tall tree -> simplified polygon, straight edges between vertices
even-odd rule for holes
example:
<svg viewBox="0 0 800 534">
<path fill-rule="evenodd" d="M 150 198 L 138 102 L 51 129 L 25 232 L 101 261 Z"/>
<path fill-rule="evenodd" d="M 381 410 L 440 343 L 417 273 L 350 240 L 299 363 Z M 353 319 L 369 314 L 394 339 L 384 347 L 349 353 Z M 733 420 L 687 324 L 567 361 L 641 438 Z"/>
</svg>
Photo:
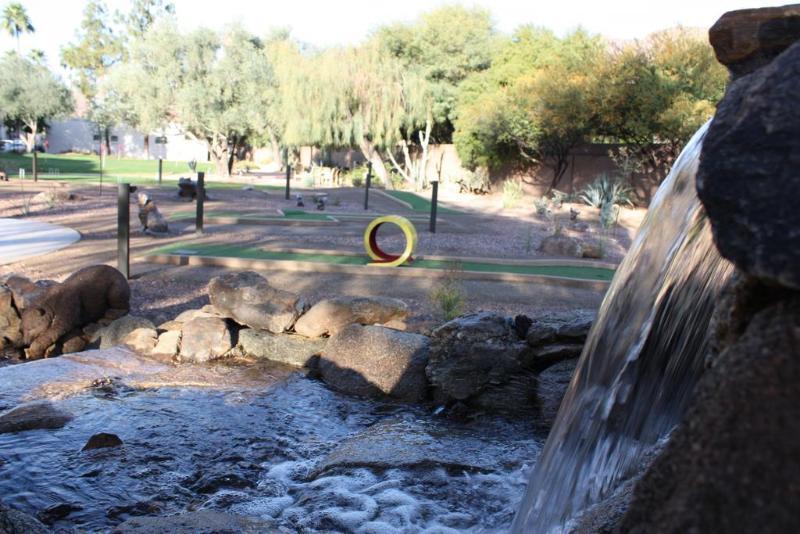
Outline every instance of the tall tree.
<svg viewBox="0 0 800 534">
<path fill-rule="evenodd" d="M 236 26 L 220 34 L 202 29 L 182 36 L 171 19 L 157 22 L 131 49 L 130 57 L 111 77 L 114 95 L 129 103 L 124 111 L 136 125 L 165 127 L 171 124 L 179 125 L 191 137 L 206 141 L 218 174 L 224 177 L 229 175 L 233 152 L 252 135 L 262 131 L 268 125 L 273 93 L 264 89 L 275 84 L 274 74 L 261 41 Z"/>
<path fill-rule="evenodd" d="M 46 120 L 69 113 L 73 107 L 71 95 L 66 86 L 43 65 L 24 58 L 17 54 L 9 54 L 0 59 L 0 72 L 5 73 L 0 79 L 0 108 L 6 120 L 22 124 L 27 152 L 35 150 L 36 137 Z M 36 178 L 36 153 L 34 152 L 34 178 Z"/>
<path fill-rule="evenodd" d="M 25 8 L 21 3 L 14 2 L 7 5 L 3 11 L 3 18 L 2 23 L 3 27 L 10 35 L 16 39 L 18 53 L 20 48 L 20 36 L 24 33 L 34 33 L 35 29 L 29 17 Z"/>
<path fill-rule="evenodd" d="M 168 0 L 132 0 L 130 10 L 126 13 L 118 13 L 117 17 L 124 27 L 124 32 L 126 39 L 137 39 L 142 38 L 148 29 L 159 19 L 166 16 L 170 16 L 175 14 L 175 8 L 174 3 Z"/>
</svg>

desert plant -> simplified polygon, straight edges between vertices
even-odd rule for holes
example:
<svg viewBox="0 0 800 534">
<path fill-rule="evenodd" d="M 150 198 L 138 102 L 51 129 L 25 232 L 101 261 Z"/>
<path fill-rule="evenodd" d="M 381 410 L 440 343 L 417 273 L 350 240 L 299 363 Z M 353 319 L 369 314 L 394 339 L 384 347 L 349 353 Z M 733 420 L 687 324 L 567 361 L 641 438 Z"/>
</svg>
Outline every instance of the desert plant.
<svg viewBox="0 0 800 534">
<path fill-rule="evenodd" d="M 437 285 L 430 294 L 430 298 L 433 303 L 441 313 L 444 319 L 448 321 L 457 317 L 463 313 L 465 305 L 465 298 L 461 284 L 461 275 L 463 272 L 463 267 L 459 262 L 454 262 L 447 268 L 441 276 Z"/>
<path fill-rule="evenodd" d="M 536 211 L 537 215 L 542 216 L 546 216 L 549 208 L 550 203 L 547 197 L 543 195 L 540 198 L 534 199 L 534 204 Z"/>
<path fill-rule="evenodd" d="M 362 187 L 363 183 L 363 179 L 361 176 L 356 175 L 352 176 L 351 181 L 352 186 L 358 188 Z"/>
<path fill-rule="evenodd" d="M 521 182 L 513 180 L 507 180 L 503 186 L 503 209 L 509 209 L 514 208 L 522 198 L 523 194 L 523 188 Z"/>
<path fill-rule="evenodd" d="M 624 205 L 633 206 L 633 190 L 624 180 L 617 178 L 612 178 L 607 175 L 602 174 L 586 187 L 580 195 L 580 199 L 586 204 L 602 211 L 605 205 L 616 206 Z"/>
<path fill-rule="evenodd" d="M 572 199 L 572 195 L 555 189 L 551 191 L 552 204 L 555 209 L 560 209 L 564 202 L 568 202 Z"/>
<path fill-rule="evenodd" d="M 469 170 L 465 170 L 464 173 L 456 182 L 459 186 L 459 193 L 484 194 L 490 193 L 491 188 L 491 184 L 488 170 L 484 167 L 478 167 L 473 171 Z"/>
</svg>

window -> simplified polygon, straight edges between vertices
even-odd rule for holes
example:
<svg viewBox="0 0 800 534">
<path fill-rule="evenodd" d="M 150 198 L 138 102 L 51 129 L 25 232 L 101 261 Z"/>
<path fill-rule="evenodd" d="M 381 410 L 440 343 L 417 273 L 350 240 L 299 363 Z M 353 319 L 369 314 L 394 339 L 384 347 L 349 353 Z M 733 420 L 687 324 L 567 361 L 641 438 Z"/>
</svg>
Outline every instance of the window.
<svg viewBox="0 0 800 534">
<path fill-rule="evenodd" d="M 155 137 L 154 142 L 155 140 L 155 144 L 167 144 L 167 138 L 164 136 L 157 136 L 159 137 Z"/>
<path fill-rule="evenodd" d="M 96 141 L 100 141 L 100 135 L 98 134 L 94 134 L 93 136 L 93 140 Z"/>
<path fill-rule="evenodd" d="M 118 136 L 114 135 L 113 134 L 110 138 L 110 141 L 113 142 L 118 142 Z"/>
</svg>

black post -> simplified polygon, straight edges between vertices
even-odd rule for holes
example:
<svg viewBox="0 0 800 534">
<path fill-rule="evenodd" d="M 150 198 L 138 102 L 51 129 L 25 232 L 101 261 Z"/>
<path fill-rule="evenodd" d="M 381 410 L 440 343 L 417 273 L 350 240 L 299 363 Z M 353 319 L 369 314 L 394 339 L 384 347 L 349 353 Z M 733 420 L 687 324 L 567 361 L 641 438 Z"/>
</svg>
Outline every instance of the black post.
<svg viewBox="0 0 800 534">
<path fill-rule="evenodd" d="M 104 165 L 102 151 L 102 146 L 101 144 L 100 165 L 100 195 L 102 198 L 103 186 L 103 163 Z"/>
<path fill-rule="evenodd" d="M 436 230 L 437 204 L 438 200 L 438 181 L 432 181 L 432 198 L 431 202 L 430 225 L 430 232 L 435 234 Z"/>
<path fill-rule="evenodd" d="M 368 169 L 366 179 L 365 190 L 364 209 L 368 211 L 369 190 L 371 185 L 372 169 L 372 163 L 368 161 Z"/>
<path fill-rule="evenodd" d="M 35 145 L 34 148 L 32 156 L 32 172 L 33 174 L 34 182 L 38 182 L 37 153 Z"/>
<path fill-rule="evenodd" d="M 205 194 L 204 179 L 204 172 L 201 171 L 197 173 L 196 194 L 196 233 L 203 233 L 204 207 Z"/>
<path fill-rule="evenodd" d="M 158 181 L 159 187 L 162 183 L 163 159 L 159 158 L 158 163 Z"/>
<path fill-rule="evenodd" d="M 290 187 L 291 171 L 291 167 L 289 161 L 289 154 L 288 149 L 285 152 L 285 157 L 284 159 L 286 167 L 286 176 L 285 199 L 290 201 Z"/>
<path fill-rule="evenodd" d="M 129 259 L 130 211 L 130 184 L 121 182 L 118 186 L 118 269 L 127 280 L 130 276 Z"/>
</svg>

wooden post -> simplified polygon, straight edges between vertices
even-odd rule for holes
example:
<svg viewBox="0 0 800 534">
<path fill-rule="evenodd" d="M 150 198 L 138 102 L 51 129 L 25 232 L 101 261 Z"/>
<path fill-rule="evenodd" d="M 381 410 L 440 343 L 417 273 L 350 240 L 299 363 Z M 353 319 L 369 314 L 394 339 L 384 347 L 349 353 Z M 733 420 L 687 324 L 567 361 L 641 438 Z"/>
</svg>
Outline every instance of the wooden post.
<svg viewBox="0 0 800 534">
<path fill-rule="evenodd" d="M 204 181 L 204 171 L 197 172 L 196 191 L 196 233 L 201 234 L 203 233 L 204 207 L 205 192 Z"/>
<path fill-rule="evenodd" d="M 437 206 L 438 198 L 438 189 L 439 181 L 431 181 L 432 189 L 432 198 L 431 202 L 430 223 L 430 232 L 435 234 L 436 230 Z"/>
<path fill-rule="evenodd" d="M 38 180 L 38 171 L 37 162 L 38 164 L 36 147 L 34 146 L 32 162 L 32 170 L 34 181 L 35 182 L 39 181 Z"/>
<path fill-rule="evenodd" d="M 371 185 L 372 169 L 372 163 L 368 161 L 368 169 L 366 178 L 365 189 L 364 209 L 368 211 L 369 190 Z"/>
<path fill-rule="evenodd" d="M 291 167 L 289 161 L 289 153 L 287 148 L 285 151 L 285 157 L 284 159 L 286 167 L 286 175 L 285 198 L 286 200 L 290 200 L 290 187 L 291 171 Z"/>
<path fill-rule="evenodd" d="M 129 254 L 130 216 L 130 184 L 121 182 L 118 186 L 118 234 L 117 239 L 118 243 L 118 269 L 126 279 L 130 278 Z"/>
<path fill-rule="evenodd" d="M 163 162 L 162 158 L 159 158 L 158 163 L 158 182 L 159 186 L 162 184 L 162 180 Z"/>
</svg>

